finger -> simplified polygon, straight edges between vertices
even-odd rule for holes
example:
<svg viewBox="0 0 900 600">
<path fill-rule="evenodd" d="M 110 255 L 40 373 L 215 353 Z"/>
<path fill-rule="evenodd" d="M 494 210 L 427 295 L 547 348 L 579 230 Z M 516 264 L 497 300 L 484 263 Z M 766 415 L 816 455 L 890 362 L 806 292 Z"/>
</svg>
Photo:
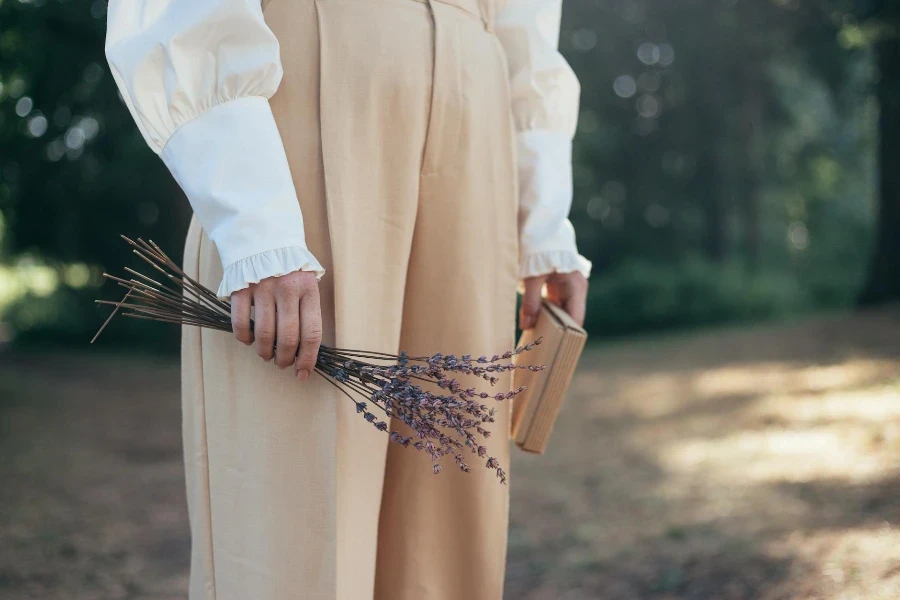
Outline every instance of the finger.
<svg viewBox="0 0 900 600">
<path fill-rule="evenodd" d="M 322 337 L 322 323 L 320 301 L 317 287 L 313 286 L 300 300 L 300 345 L 296 365 L 298 379 L 303 380 L 307 379 L 314 369 Z"/>
<path fill-rule="evenodd" d="M 257 349 L 257 353 L 263 360 L 270 361 L 274 355 L 274 346 L 276 330 L 276 318 L 274 297 L 269 289 L 258 286 L 255 291 L 254 296 L 255 315 L 254 328 Z"/>
<path fill-rule="evenodd" d="M 545 285 L 546 293 L 544 299 L 551 303 L 563 308 L 564 304 L 562 288 L 558 281 L 553 278 L 548 278 L 548 279 Z"/>
<path fill-rule="evenodd" d="M 299 318 L 299 295 L 288 291 L 276 298 L 277 316 L 276 348 L 275 363 L 282 368 L 286 368 L 294 364 L 298 349 L 300 325 Z"/>
<path fill-rule="evenodd" d="M 586 312 L 586 291 L 579 291 L 566 298 L 563 308 L 578 325 L 582 326 L 584 323 Z"/>
<path fill-rule="evenodd" d="M 246 345 L 250 345 L 253 341 L 253 335 L 250 329 L 250 316 L 252 296 L 252 291 L 248 288 L 234 292 L 231 297 L 231 318 L 233 331 L 235 338 Z"/>
<path fill-rule="evenodd" d="M 519 327 L 523 330 L 530 329 L 535 325 L 538 313 L 540 309 L 542 290 L 546 277 L 531 277 L 524 280 L 524 292 L 520 309 L 519 320 Z"/>
</svg>

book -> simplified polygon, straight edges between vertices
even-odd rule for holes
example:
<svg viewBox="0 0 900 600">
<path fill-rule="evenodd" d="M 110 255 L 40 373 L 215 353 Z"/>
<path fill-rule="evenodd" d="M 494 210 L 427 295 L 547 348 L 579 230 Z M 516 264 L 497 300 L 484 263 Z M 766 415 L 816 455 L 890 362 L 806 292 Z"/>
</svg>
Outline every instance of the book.
<svg viewBox="0 0 900 600">
<path fill-rule="evenodd" d="M 534 372 L 523 369 L 514 371 L 513 387 L 523 385 L 527 388 L 514 399 L 511 423 L 511 435 L 518 447 L 527 452 L 542 454 L 546 448 L 587 338 L 586 332 L 561 308 L 545 300 L 543 303 L 534 327 L 523 332 L 519 342 L 520 347 L 542 337 L 542 342 L 529 352 L 520 354 L 515 358 L 529 364 L 545 365 L 545 370 Z"/>
</svg>

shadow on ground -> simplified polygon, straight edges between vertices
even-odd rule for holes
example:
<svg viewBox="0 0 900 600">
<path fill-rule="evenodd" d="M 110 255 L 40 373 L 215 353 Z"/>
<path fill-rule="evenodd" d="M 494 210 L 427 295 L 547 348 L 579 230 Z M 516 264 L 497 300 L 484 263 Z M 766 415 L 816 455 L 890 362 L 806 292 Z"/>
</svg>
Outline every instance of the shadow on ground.
<svg viewBox="0 0 900 600">
<path fill-rule="evenodd" d="M 891 599 L 900 597 L 900 365 L 900 315 L 886 312 L 798 324 L 631 343 L 593 351 L 585 360 L 548 453 L 542 457 L 516 456 L 507 595 L 510 599 L 652 598 L 719 599 L 838 598 Z"/>
<path fill-rule="evenodd" d="M 512 469 L 512 509 L 506 597 L 514 600 L 599 599 L 894 599 L 900 597 L 900 326 L 898 312 L 883 312 L 747 330 L 722 331 L 624 343 L 588 351 L 546 456 L 516 455 Z M 78 600 L 132 598 L 172 599 L 185 597 L 189 545 L 181 468 L 177 367 L 173 361 L 59 354 L 0 357 L 0 598 Z"/>
</svg>

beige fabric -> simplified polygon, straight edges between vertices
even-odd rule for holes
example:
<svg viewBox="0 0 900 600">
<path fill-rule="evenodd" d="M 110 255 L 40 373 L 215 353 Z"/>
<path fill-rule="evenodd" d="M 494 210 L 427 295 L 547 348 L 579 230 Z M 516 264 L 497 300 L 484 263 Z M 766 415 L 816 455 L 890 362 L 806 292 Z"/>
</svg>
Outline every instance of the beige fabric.
<svg viewBox="0 0 900 600">
<path fill-rule="evenodd" d="M 499 353 L 513 345 L 517 249 L 514 137 L 503 53 L 489 27 L 491 11 L 470 0 L 425 3 L 414 0 L 270 0 L 265 18 L 279 40 L 285 76 L 271 104 L 284 142 L 307 227 L 307 244 L 329 272 L 320 284 L 326 344 L 383 351 Z M 362 421 L 351 403 L 317 375 L 302 384 L 223 333 L 183 329 L 183 397 L 185 460 L 193 542 L 190 590 L 191 600 L 374 599 L 497 600 L 502 596 L 509 491 L 473 455 L 471 474 L 460 473 L 449 463 L 439 476 L 431 475 L 429 457 L 414 450 L 388 446 L 387 436 Z M 214 246 L 194 221 L 185 246 L 186 271 L 215 286 L 223 272 Z M 508 468 L 508 406 L 501 406 L 488 449 Z"/>
</svg>

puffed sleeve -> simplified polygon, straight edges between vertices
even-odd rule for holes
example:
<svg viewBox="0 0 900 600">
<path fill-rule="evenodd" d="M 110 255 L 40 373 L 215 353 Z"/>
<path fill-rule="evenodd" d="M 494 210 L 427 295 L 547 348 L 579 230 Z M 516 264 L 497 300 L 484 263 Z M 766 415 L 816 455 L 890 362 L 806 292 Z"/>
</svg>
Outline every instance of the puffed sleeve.
<svg viewBox="0 0 900 600">
<path fill-rule="evenodd" d="M 558 49 L 562 4 L 562 0 L 509 0 L 497 12 L 495 30 L 506 54 L 509 70 L 512 110 L 517 133 L 519 185 L 520 278 L 556 272 L 580 272 L 588 277 L 592 264 L 578 253 L 573 226 L 568 218 L 573 194 L 571 147 L 578 119 L 580 86 L 575 75 Z"/>
<path fill-rule="evenodd" d="M 268 102 L 280 83 L 282 75 L 278 41 L 264 22 L 260 0 L 109 0 L 106 54 L 121 94 L 146 142 L 162 159 L 185 192 L 201 225 L 218 249 L 225 273 L 217 294 L 224 297 L 262 279 L 301 270 L 325 274 L 322 267 L 306 246 L 303 220 L 283 145 Z"/>
</svg>

